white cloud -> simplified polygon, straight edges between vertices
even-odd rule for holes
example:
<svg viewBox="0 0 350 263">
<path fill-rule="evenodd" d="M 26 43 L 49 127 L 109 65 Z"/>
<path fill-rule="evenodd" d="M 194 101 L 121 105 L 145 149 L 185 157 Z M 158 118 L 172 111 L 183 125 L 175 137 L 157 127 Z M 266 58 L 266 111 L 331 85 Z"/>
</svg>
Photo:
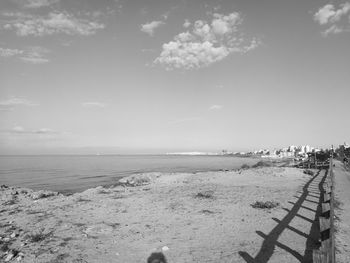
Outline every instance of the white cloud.
<svg viewBox="0 0 350 263">
<path fill-rule="evenodd" d="M 82 103 L 82 106 L 89 108 L 105 108 L 106 106 L 106 104 L 99 102 L 86 102 Z"/>
<path fill-rule="evenodd" d="M 343 32 L 345 30 L 341 28 L 336 25 L 332 25 L 331 27 L 322 32 L 323 36 L 328 36 L 330 34 L 338 34 Z"/>
<path fill-rule="evenodd" d="M 317 13 L 315 13 L 314 18 L 314 20 L 318 22 L 322 25 L 325 24 L 327 24 L 330 18 L 334 16 L 335 12 L 334 10 L 334 6 L 332 4 L 328 4 L 319 9 Z"/>
<path fill-rule="evenodd" d="M 5 130 L 0 131 L 3 133 L 12 134 L 33 134 L 31 135 L 39 134 L 37 135 L 44 134 L 42 135 L 49 134 L 58 134 L 60 133 L 51 129 L 45 128 L 43 128 L 35 130 L 27 130 L 25 129 L 21 126 L 15 126 L 11 129 Z"/>
<path fill-rule="evenodd" d="M 20 59 L 25 62 L 27 63 L 34 64 L 44 64 L 49 62 L 49 60 L 45 58 L 35 57 L 21 57 Z"/>
<path fill-rule="evenodd" d="M 40 128 L 42 129 L 35 130 L 30 133 L 41 134 L 55 134 L 59 133 L 51 129 L 47 128 Z"/>
<path fill-rule="evenodd" d="M 211 105 L 209 108 L 209 110 L 220 110 L 224 107 L 221 105 Z"/>
<path fill-rule="evenodd" d="M 155 35 L 154 34 L 154 31 L 159 27 L 165 24 L 164 22 L 160 21 L 152 21 L 152 22 L 141 25 L 141 31 L 146 33 L 150 35 L 151 36 Z"/>
<path fill-rule="evenodd" d="M 20 133 L 24 132 L 24 128 L 20 126 L 15 126 L 14 128 L 13 126 L 12 132 L 16 133 Z"/>
<path fill-rule="evenodd" d="M 49 59 L 45 56 L 50 52 L 48 49 L 41 47 L 29 47 L 24 50 L 17 49 L 3 48 L 0 47 L 0 57 L 17 57 L 21 60 L 27 63 L 36 64 L 41 64 L 49 62 Z"/>
<path fill-rule="evenodd" d="M 242 21 L 241 17 L 239 13 L 234 12 L 226 16 L 219 14 L 214 14 L 214 18 L 211 23 L 212 29 L 214 33 L 215 34 L 223 36 L 223 35 L 231 33 L 235 31 L 237 31 L 237 25 L 241 23 Z"/>
<path fill-rule="evenodd" d="M 191 26 L 191 22 L 187 19 L 186 19 L 183 25 L 184 28 L 187 28 Z"/>
<path fill-rule="evenodd" d="M 24 51 L 22 50 L 17 49 L 3 48 L 0 47 L 0 57 L 10 57 L 18 55 L 23 54 Z"/>
<path fill-rule="evenodd" d="M 162 16 L 164 20 L 167 20 L 170 14 L 170 11 L 167 12 L 162 15 Z"/>
<path fill-rule="evenodd" d="M 314 17 L 315 21 L 319 22 L 321 25 L 329 23 L 333 23 L 338 21 L 340 20 L 342 16 L 346 15 L 350 10 L 350 2 L 345 2 L 347 3 L 342 4 L 339 9 L 335 10 L 335 8 L 333 4 L 328 4 L 319 9 L 318 12 L 315 13 Z"/>
<path fill-rule="evenodd" d="M 162 65 L 169 69 L 193 69 L 208 66 L 215 62 L 222 60 L 231 54 L 236 53 L 245 53 L 257 47 L 261 43 L 255 39 L 247 41 L 242 37 L 239 28 L 239 27 L 242 22 L 241 14 L 235 12 L 228 15 L 216 14 L 218 13 L 213 14 L 211 23 L 201 20 L 197 20 L 192 26 L 192 31 L 187 31 L 179 34 L 174 37 L 173 41 L 163 44 L 161 54 L 156 58 L 154 62 Z"/>
<path fill-rule="evenodd" d="M 151 53 L 155 52 L 157 50 L 153 49 L 141 49 L 141 52 L 148 53 L 150 52 Z"/>
<path fill-rule="evenodd" d="M 89 19 L 78 18 L 73 15 L 66 12 L 62 13 L 53 12 L 44 17 L 42 16 L 36 16 L 20 13 L 10 13 L 4 14 L 10 17 L 15 17 L 16 19 L 5 24 L 2 28 L 9 30 L 15 30 L 18 36 L 40 36 L 51 35 L 60 33 L 64 33 L 70 35 L 81 35 L 86 36 L 90 35 L 95 34 L 97 30 L 102 29 L 106 26 L 105 25 L 96 21 L 88 20 Z"/>
<path fill-rule="evenodd" d="M 12 110 L 16 107 L 21 106 L 27 106 L 31 107 L 34 106 L 38 106 L 39 104 L 32 102 L 26 99 L 20 98 L 13 98 L 3 101 L 0 102 L 0 110 Z"/>
<path fill-rule="evenodd" d="M 1 15 L 7 18 L 12 18 L 19 19 L 30 18 L 34 17 L 32 15 L 21 12 L 17 11 L 19 12 L 14 12 L 6 11 L 8 12 L 4 11 L 6 12 L 1 12 Z"/>
<path fill-rule="evenodd" d="M 15 2 L 21 6 L 21 7 L 28 8 L 38 8 L 46 6 L 49 6 L 56 3 L 60 2 L 60 0 L 13 0 L 13 2 Z"/>
<path fill-rule="evenodd" d="M 343 29 L 345 28 L 349 28 L 350 18 L 350 16 L 341 26 L 341 19 L 347 15 L 350 11 L 350 2 L 347 2 L 341 5 L 340 5 L 338 9 L 332 4 L 327 4 L 319 9 L 314 15 L 314 20 L 320 24 L 321 25 L 329 25 L 328 29 L 325 30 L 321 33 L 325 36 L 329 35 L 330 34 L 337 34 L 345 31 L 349 31 L 349 29 Z"/>
<path fill-rule="evenodd" d="M 48 49 L 41 47 L 31 47 L 27 49 L 27 50 L 24 54 L 24 55 L 20 57 L 21 60 L 27 63 L 36 64 L 44 64 L 49 62 L 49 60 L 50 59 L 46 58 L 46 54 L 50 52 Z"/>
</svg>

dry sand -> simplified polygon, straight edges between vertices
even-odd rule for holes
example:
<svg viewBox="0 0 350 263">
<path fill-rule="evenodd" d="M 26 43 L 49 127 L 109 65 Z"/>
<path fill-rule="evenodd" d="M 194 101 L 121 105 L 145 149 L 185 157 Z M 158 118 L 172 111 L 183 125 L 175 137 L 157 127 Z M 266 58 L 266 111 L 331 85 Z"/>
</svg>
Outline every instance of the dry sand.
<svg viewBox="0 0 350 263">
<path fill-rule="evenodd" d="M 335 213 L 336 218 L 335 223 L 335 227 L 336 260 L 337 263 L 350 263 L 350 172 L 344 169 L 344 167 L 342 163 L 338 161 L 335 161 L 334 173 L 335 175 L 335 196 L 336 200 Z"/>
<path fill-rule="evenodd" d="M 315 220 L 315 214 L 319 207 L 319 186 L 325 171 L 321 171 L 314 176 L 303 174 L 302 170 L 294 168 L 270 167 L 261 167 L 238 171 L 195 173 L 187 174 L 147 174 L 142 176 L 150 179 L 147 185 L 132 187 L 117 186 L 109 189 L 99 187 L 69 196 L 57 195 L 46 197 L 42 194 L 19 188 L 1 188 L 0 193 L 1 207 L 0 211 L 1 237 L 0 261 L 10 257 L 11 252 L 21 253 L 9 261 L 34 262 L 119 262 L 124 263 L 145 262 L 151 252 L 163 250 L 169 263 L 204 262 L 310 262 L 312 249 L 319 247 L 318 236 L 318 226 Z M 250 205 L 257 201 L 270 201 L 279 202 L 278 206 L 272 209 L 257 209 Z"/>
</svg>

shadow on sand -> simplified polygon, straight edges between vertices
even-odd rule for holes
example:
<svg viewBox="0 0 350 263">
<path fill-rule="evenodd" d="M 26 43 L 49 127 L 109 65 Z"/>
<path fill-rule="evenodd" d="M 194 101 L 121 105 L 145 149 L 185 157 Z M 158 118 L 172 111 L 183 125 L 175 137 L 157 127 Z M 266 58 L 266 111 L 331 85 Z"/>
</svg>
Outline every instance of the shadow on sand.
<svg viewBox="0 0 350 263">
<path fill-rule="evenodd" d="M 239 255 L 248 263 L 267 263 L 273 254 L 276 246 L 283 249 L 295 257 L 299 261 L 303 263 L 313 262 L 312 255 L 312 250 L 320 248 L 319 235 L 320 237 L 318 219 L 321 213 L 322 196 L 324 191 L 322 186 L 328 173 L 328 170 L 319 170 L 310 180 L 306 182 L 300 193 L 301 194 L 296 202 L 288 202 L 294 205 L 291 209 L 283 208 L 289 213 L 281 220 L 274 218 L 272 219 L 279 223 L 271 231 L 268 235 L 267 235 L 260 231 L 255 231 L 258 235 L 264 238 L 261 248 L 255 257 L 253 257 L 244 251 L 239 251 Z M 286 228 L 306 238 L 306 247 L 303 255 L 289 247 L 287 244 L 283 244 L 278 241 L 279 237 Z M 312 224 L 308 235 L 301 231 L 289 225 L 295 216 L 301 218 Z M 315 193 L 316 188 L 319 192 L 317 210 L 310 209 L 304 202 L 315 202 L 308 199 Z M 315 213 L 315 217 L 314 220 L 310 219 L 298 214 L 301 207 Z M 315 179 L 320 176 L 321 171 L 325 171 L 325 172 L 322 178 L 318 183 Z"/>
</svg>

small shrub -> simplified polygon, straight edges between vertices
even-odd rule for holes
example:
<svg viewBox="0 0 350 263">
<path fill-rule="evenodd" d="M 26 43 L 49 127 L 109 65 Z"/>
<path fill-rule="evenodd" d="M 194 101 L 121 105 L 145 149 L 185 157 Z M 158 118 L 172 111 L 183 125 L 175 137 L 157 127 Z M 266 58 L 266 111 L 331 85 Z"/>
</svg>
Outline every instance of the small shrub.
<svg viewBox="0 0 350 263">
<path fill-rule="evenodd" d="M 117 194 L 113 196 L 111 196 L 111 199 L 122 199 L 126 197 L 126 196 L 118 194 Z"/>
<path fill-rule="evenodd" d="M 241 169 L 248 169 L 251 167 L 247 164 L 243 164 L 241 167 Z"/>
<path fill-rule="evenodd" d="M 70 255 L 66 253 L 62 254 L 60 254 L 55 258 L 49 261 L 48 263 L 54 263 L 67 262 L 66 259 L 69 258 Z"/>
<path fill-rule="evenodd" d="M 272 165 L 272 163 L 270 162 L 263 161 L 259 161 L 259 162 L 253 165 L 252 164 L 252 168 L 267 167 L 273 166 Z"/>
<path fill-rule="evenodd" d="M 11 215 L 24 211 L 20 209 L 16 209 L 11 211 L 10 210 L 9 215 Z"/>
<path fill-rule="evenodd" d="M 304 170 L 303 173 L 309 175 L 313 176 L 314 174 L 314 172 L 310 170 Z"/>
<path fill-rule="evenodd" d="M 104 223 L 107 225 L 113 228 L 114 229 L 120 227 L 120 223 Z"/>
<path fill-rule="evenodd" d="M 9 200 L 3 203 L 3 205 L 8 205 L 9 206 L 13 205 L 17 203 L 15 199 L 10 199 L 12 200 Z"/>
<path fill-rule="evenodd" d="M 82 227 L 86 225 L 83 223 L 78 223 L 80 222 L 76 223 L 71 223 L 74 225 L 78 227 Z"/>
<path fill-rule="evenodd" d="M 28 238 L 30 242 L 35 243 L 40 242 L 44 240 L 52 234 L 51 232 L 45 234 L 41 232 L 42 233 L 36 233 L 28 235 L 27 238 Z"/>
<path fill-rule="evenodd" d="M 91 202 L 91 200 L 89 199 L 85 199 L 82 197 L 78 197 L 76 200 L 76 202 Z"/>
<path fill-rule="evenodd" d="M 104 189 L 99 189 L 97 192 L 97 194 L 110 194 L 110 192 Z"/>
<path fill-rule="evenodd" d="M 67 242 L 73 240 L 75 240 L 71 237 L 66 237 L 62 239 L 64 240 L 62 241 Z"/>
<path fill-rule="evenodd" d="M 205 191 L 197 193 L 195 197 L 198 198 L 203 198 L 210 199 L 214 198 L 214 192 L 212 191 Z"/>
<path fill-rule="evenodd" d="M 280 204 L 278 202 L 272 201 L 257 201 L 254 203 L 250 205 L 254 208 L 265 209 L 271 209 L 276 207 Z"/>
<path fill-rule="evenodd" d="M 216 213 L 212 211 L 207 209 L 204 209 L 200 211 L 201 213 L 208 214 L 212 214 Z"/>
<path fill-rule="evenodd" d="M 6 243 L 2 243 L 4 244 L 0 244 L 0 251 L 5 252 L 9 250 L 9 246 L 8 245 L 10 244 Z"/>
<path fill-rule="evenodd" d="M 175 210 L 179 208 L 181 206 L 180 203 L 176 202 L 172 202 L 174 203 L 170 203 L 169 207 L 171 210 Z"/>
</svg>

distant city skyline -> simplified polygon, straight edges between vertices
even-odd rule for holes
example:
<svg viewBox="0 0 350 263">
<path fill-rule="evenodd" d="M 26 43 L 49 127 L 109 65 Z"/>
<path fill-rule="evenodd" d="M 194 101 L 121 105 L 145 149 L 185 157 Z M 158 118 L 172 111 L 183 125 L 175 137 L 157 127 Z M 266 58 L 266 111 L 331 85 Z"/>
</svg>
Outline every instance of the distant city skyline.
<svg viewBox="0 0 350 263">
<path fill-rule="evenodd" d="M 30 154 L 161 153 L 183 151 L 201 151 L 216 152 L 226 149 L 230 151 L 244 151 L 279 148 L 291 145 L 311 145 L 322 149 L 349 142 L 350 130 L 349 111 L 350 83 L 350 1 L 340 1 L 234 0 L 147 0 L 143 1 L 127 0 L 5 0 L 0 2 L 0 154 Z"/>
</svg>

